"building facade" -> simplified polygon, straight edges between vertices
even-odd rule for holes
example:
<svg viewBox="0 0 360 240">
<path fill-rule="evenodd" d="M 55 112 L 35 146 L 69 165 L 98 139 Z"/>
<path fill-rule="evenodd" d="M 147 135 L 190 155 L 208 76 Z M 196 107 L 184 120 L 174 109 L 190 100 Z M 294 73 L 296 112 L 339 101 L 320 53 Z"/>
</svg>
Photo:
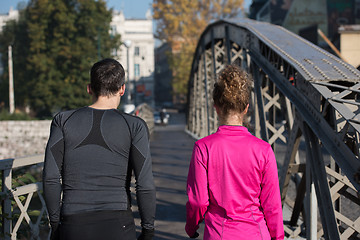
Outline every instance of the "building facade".
<svg viewBox="0 0 360 240">
<path fill-rule="evenodd" d="M 171 47 L 167 43 L 163 43 L 163 44 L 155 49 L 155 85 L 154 89 L 155 93 L 155 102 L 158 107 L 172 107 L 172 101 L 173 103 L 172 94 L 172 72 L 168 63 L 168 53 L 172 51 Z"/>
<path fill-rule="evenodd" d="M 127 96 L 127 103 L 131 103 L 137 105 L 142 103 L 146 103 L 154 107 L 154 72 L 155 68 L 154 51 L 155 41 L 153 33 L 153 23 L 151 14 L 149 9 L 144 19 L 126 19 L 123 12 L 114 12 L 110 28 L 112 35 L 116 33 L 121 35 L 121 40 L 123 43 L 119 49 L 114 50 L 113 54 L 115 59 L 116 59 L 124 66 L 126 73 L 126 81 L 127 93 L 132 93 Z"/>
<path fill-rule="evenodd" d="M 360 25 L 344 25 L 339 28 L 340 38 L 340 49 L 342 57 L 350 64 L 354 66 L 356 68 L 360 70 L 360 44 L 359 46 L 360 40 Z"/>
<path fill-rule="evenodd" d="M 360 24 L 360 0 L 309 0 L 253 0 L 250 9 L 250 13 L 249 17 L 256 20 L 270 22 L 274 24 L 280 25 L 297 34 L 303 29 L 316 25 L 315 26 L 320 29 L 336 46 L 339 38 L 338 29 L 341 25 Z M 323 41 L 320 37 L 318 41 Z"/>
</svg>

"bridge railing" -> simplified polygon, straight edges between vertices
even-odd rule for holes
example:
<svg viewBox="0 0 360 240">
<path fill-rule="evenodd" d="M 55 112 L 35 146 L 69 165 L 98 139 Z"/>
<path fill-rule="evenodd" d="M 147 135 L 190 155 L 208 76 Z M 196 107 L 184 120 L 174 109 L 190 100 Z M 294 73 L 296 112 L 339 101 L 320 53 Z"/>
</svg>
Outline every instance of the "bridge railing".
<svg viewBox="0 0 360 240">
<path fill-rule="evenodd" d="M 2 180 L 2 186 L 0 194 L 2 208 L 1 219 L 2 226 L 1 239 L 7 239 L 16 240 L 18 231 L 22 224 L 26 223 L 28 228 L 30 228 L 30 234 L 33 239 L 40 239 L 40 230 L 43 218 L 46 218 L 47 214 L 46 207 L 42 194 L 42 182 L 35 182 L 20 186 L 15 187 L 13 175 L 14 171 L 26 167 L 32 167 L 35 171 L 39 172 L 43 165 L 44 155 L 35 155 L 29 157 L 0 160 L 0 168 Z M 38 198 L 41 206 L 37 206 L 38 214 L 36 214 L 35 218 L 29 214 L 29 207 L 31 202 L 34 198 Z"/>
<path fill-rule="evenodd" d="M 20 231 L 22 227 L 29 239 L 49 239 L 49 230 L 47 218 L 47 212 L 45 202 L 42 194 L 43 186 L 40 177 L 39 181 L 35 181 L 34 175 L 41 177 L 44 159 L 44 154 L 25 157 L 4 159 L 0 160 L 0 171 L 2 183 L 0 195 L 1 207 L 0 217 L 2 230 L 0 233 L 0 239 L 10 240 L 16 240 Z M 153 110 L 148 104 L 141 104 L 135 108 L 132 114 L 142 118 L 148 126 L 150 134 L 154 131 L 154 121 Z M 14 172 L 20 171 L 22 176 L 30 174 L 32 180 L 31 183 L 23 183 L 21 179 L 16 182 Z M 21 182 L 20 187 L 16 183 Z M 32 204 L 35 200 L 36 204 Z"/>
<path fill-rule="evenodd" d="M 254 135 L 268 142 L 273 146 L 278 161 L 281 192 L 284 208 L 289 204 L 292 212 L 290 218 L 284 221 L 286 235 L 292 237 L 305 236 L 309 239 L 317 239 L 321 237 L 328 239 L 348 239 L 360 237 L 360 203 L 359 199 L 360 183 L 359 137 L 360 129 L 360 72 L 352 66 L 320 48 L 279 26 L 243 19 L 218 20 L 208 26 L 200 37 L 193 60 L 188 93 L 189 107 L 187 130 L 198 139 L 216 131 L 219 122 L 210 96 L 218 74 L 228 64 L 236 64 L 250 73 L 254 77 L 250 120 Z M 318 228 L 317 215 L 319 209 L 321 223 Z M 348 209 L 358 209 L 353 211 Z"/>
</svg>

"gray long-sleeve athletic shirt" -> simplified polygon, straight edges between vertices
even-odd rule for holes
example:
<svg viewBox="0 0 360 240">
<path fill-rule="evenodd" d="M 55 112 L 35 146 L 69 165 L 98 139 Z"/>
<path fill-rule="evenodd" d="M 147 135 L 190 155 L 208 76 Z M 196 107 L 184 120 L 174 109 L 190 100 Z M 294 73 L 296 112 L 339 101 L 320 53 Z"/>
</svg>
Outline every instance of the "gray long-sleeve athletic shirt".
<svg viewBox="0 0 360 240">
<path fill-rule="evenodd" d="M 145 122 L 137 117 L 122 113 L 115 109 L 103 110 L 94 109 L 89 107 L 86 107 L 74 110 L 61 112 L 55 116 L 52 122 L 49 140 L 46 148 L 43 174 L 44 194 L 51 225 L 57 225 L 60 220 L 60 215 L 69 215 L 92 211 L 111 210 L 126 210 L 131 206 L 130 183 L 132 172 L 134 172 L 136 181 L 136 196 L 140 214 L 142 227 L 148 229 L 154 229 L 155 207 L 155 190 L 149 144 L 149 133 Z"/>
</svg>

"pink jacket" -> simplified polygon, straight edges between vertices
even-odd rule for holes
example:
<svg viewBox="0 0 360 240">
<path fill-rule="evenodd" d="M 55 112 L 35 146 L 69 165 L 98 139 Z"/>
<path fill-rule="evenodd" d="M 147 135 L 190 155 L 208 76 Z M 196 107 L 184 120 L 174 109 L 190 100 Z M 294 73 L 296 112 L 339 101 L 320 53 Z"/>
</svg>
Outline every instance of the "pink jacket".
<svg viewBox="0 0 360 240">
<path fill-rule="evenodd" d="M 195 143 L 189 169 L 187 184 L 188 201 L 186 205 L 187 213 L 186 231 L 189 236 L 193 236 L 201 222 L 205 219 L 204 239 L 216 240 L 221 239 L 259 239 L 263 240 L 284 238 L 283 219 L 276 161 L 271 146 L 267 143 L 251 135 L 245 127 L 239 126 L 229 126 L 223 125 L 218 128 L 217 132 L 200 140 Z"/>
</svg>

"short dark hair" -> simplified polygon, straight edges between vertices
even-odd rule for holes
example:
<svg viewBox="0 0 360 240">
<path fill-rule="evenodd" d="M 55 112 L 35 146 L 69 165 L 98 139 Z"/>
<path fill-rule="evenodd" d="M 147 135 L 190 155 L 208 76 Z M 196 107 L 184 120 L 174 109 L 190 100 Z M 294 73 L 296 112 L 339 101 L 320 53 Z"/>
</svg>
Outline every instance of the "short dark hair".
<svg viewBox="0 0 360 240">
<path fill-rule="evenodd" d="M 116 94 L 116 92 L 120 90 L 121 86 L 124 84 L 125 76 L 125 72 L 123 66 L 116 60 L 107 58 L 97 62 L 92 66 L 90 76 L 91 79 L 90 86 L 93 93 L 96 97 L 103 96 L 108 96 Z"/>
</svg>

